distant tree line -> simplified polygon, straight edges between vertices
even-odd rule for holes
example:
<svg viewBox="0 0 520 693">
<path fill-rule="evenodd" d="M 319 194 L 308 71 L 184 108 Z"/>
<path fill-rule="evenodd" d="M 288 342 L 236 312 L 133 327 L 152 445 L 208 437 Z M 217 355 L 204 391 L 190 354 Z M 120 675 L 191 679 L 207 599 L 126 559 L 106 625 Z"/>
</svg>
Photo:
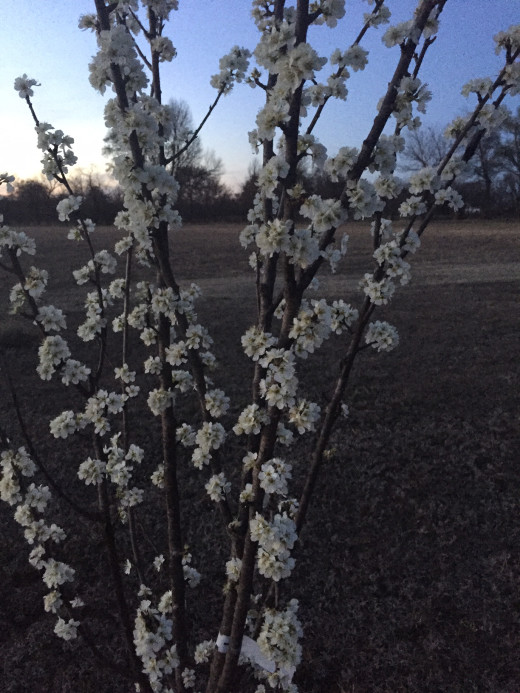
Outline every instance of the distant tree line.
<svg viewBox="0 0 520 693">
<path fill-rule="evenodd" d="M 193 138 L 193 121 L 189 107 L 185 102 L 171 100 L 169 106 L 172 113 L 172 132 L 167 149 L 172 161 L 170 169 L 180 185 L 177 209 L 185 221 L 203 222 L 220 221 L 243 221 L 253 203 L 260 165 L 255 161 L 251 164 L 247 175 L 238 192 L 234 193 L 221 182 L 223 163 L 213 152 L 205 150 L 197 137 Z M 464 200 L 465 206 L 461 213 L 489 217 L 520 216 L 520 107 L 515 114 L 509 113 L 500 125 L 482 138 L 469 172 L 454 185 Z M 0 213 L 10 225 L 47 225 L 56 223 L 56 205 L 66 194 L 57 184 L 42 178 L 17 181 L 13 194 L 0 198 Z M 83 196 L 82 210 L 98 225 L 111 225 L 123 204 L 121 191 L 105 177 L 89 172 L 80 172 L 71 178 L 74 193 Z M 430 127 L 411 132 L 407 139 L 400 168 L 403 177 L 424 167 L 435 166 L 444 158 L 450 146 L 450 141 L 439 128 Z M 335 199 L 343 183 L 335 183 L 322 171 L 302 162 L 300 175 L 307 191 Z M 405 185 L 401 195 L 388 203 L 387 214 L 398 216 L 399 205 L 409 195 Z M 114 156 L 117 152 L 108 137 L 105 141 L 105 155 Z"/>
<path fill-rule="evenodd" d="M 221 182 L 223 170 L 222 162 L 213 152 L 204 149 L 198 137 L 192 137 L 194 132 L 193 119 L 188 105 L 184 101 L 172 100 L 168 105 L 171 111 L 172 131 L 167 146 L 167 154 L 172 160 L 170 170 L 179 183 L 179 196 L 175 205 L 184 221 L 208 222 L 218 220 L 233 220 L 243 213 L 241 204 L 237 210 L 237 201 L 242 197 L 234 193 Z M 0 199 L 0 214 L 4 215 L 6 223 L 13 225 L 47 225 L 56 223 L 56 204 L 68 194 L 54 182 L 42 178 L 16 181 L 14 193 Z M 122 209 L 123 197 L 119 188 L 113 184 L 109 176 L 81 171 L 69 178 L 74 194 L 83 196 L 82 211 L 98 225 L 111 225 L 117 213 Z M 105 140 L 104 153 L 110 158 L 120 153 L 108 136 Z"/>
<path fill-rule="evenodd" d="M 489 132 L 481 139 L 468 172 L 455 186 L 463 197 L 466 211 L 486 217 L 505 216 L 519 216 L 520 212 L 520 107 L 515 113 L 508 112 L 501 123 Z M 410 172 L 429 166 L 436 166 L 445 156 L 451 145 L 450 139 L 445 136 L 441 129 L 431 127 L 413 131 L 408 136 L 404 153 L 403 171 Z"/>
<path fill-rule="evenodd" d="M 15 181 L 14 192 L 7 196 L 0 198 L 0 212 L 9 225 L 46 225 L 55 224 L 57 219 L 56 204 L 68 195 L 53 183 L 42 178 Z M 102 183 L 101 178 L 94 175 L 81 173 L 74 176 L 74 192 L 84 197 L 85 213 L 96 223 L 102 225 L 112 225 L 115 216 L 121 207 L 122 199 L 118 190 Z"/>
<path fill-rule="evenodd" d="M 515 114 L 507 111 L 502 122 L 482 138 L 467 173 L 453 185 L 462 196 L 465 205 L 456 216 L 515 217 L 520 216 L 520 107 Z M 451 140 L 440 128 L 423 127 L 408 134 L 397 173 L 405 183 L 401 194 L 394 199 L 388 201 L 385 213 L 394 218 L 399 217 L 399 206 L 410 194 L 405 184 L 409 175 L 423 168 L 437 166 L 445 157 L 451 146 Z M 326 198 L 337 198 L 341 192 L 343 183 L 331 181 L 322 169 L 303 163 L 299 174 L 306 190 Z M 237 197 L 238 208 L 246 215 L 255 194 L 259 165 L 252 165 Z M 437 215 L 454 216 L 454 212 L 446 206 L 438 208 Z"/>
<path fill-rule="evenodd" d="M 177 177 L 182 186 L 177 205 L 178 210 L 185 221 L 208 222 L 218 220 L 237 220 L 244 209 L 247 213 L 247 202 L 237 208 L 241 195 L 234 194 L 220 182 L 218 175 L 203 167 L 195 167 L 179 171 Z M 13 226 L 22 225 L 51 225 L 57 222 L 56 208 L 58 201 L 69 195 L 42 178 L 15 181 L 13 193 L 0 198 L 0 212 L 4 217 L 5 222 Z M 82 208 L 87 216 L 99 225 L 111 225 L 117 213 L 122 209 L 123 199 L 120 189 L 94 175 L 82 174 L 75 177 L 74 193 L 83 197 Z"/>
<path fill-rule="evenodd" d="M 217 220 L 233 220 L 239 216 L 236 206 L 237 196 L 219 181 L 218 177 L 210 174 L 203 168 L 179 171 L 179 181 L 183 186 L 183 194 L 179 197 L 177 208 L 185 221 L 207 222 Z M 28 179 L 15 181 L 14 192 L 4 197 L 0 197 L 0 212 L 4 217 L 5 222 L 13 226 L 20 225 L 48 225 L 55 224 L 57 220 L 56 206 L 59 201 L 69 195 L 52 186 L 44 179 Z M 74 193 L 83 197 L 82 208 L 87 216 L 99 225 L 111 225 L 117 213 L 122 209 L 123 201 L 121 191 L 107 182 L 102 182 L 94 176 L 81 174 L 75 178 L 76 185 L 73 189 Z"/>
</svg>

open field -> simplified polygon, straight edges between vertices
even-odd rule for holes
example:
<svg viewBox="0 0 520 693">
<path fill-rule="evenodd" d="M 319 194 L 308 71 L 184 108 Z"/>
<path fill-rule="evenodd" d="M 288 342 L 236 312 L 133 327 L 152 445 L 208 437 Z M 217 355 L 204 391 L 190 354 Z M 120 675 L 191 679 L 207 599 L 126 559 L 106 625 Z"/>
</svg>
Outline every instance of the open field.
<svg viewBox="0 0 520 693">
<path fill-rule="evenodd" d="M 469 221 L 436 223 L 426 232 L 421 250 L 412 258 L 413 284 L 398 291 L 390 306 L 376 315 L 398 326 L 401 346 L 389 355 L 366 351 L 358 359 L 348 397 L 351 415 L 333 435 L 330 456 L 304 531 L 293 577 L 283 591 L 299 599 L 305 630 L 303 661 L 295 679 L 303 693 L 520 693 L 520 244 L 518 223 Z M 27 562 L 28 551 L 7 507 L 0 510 L 0 690 L 11 693 L 128 691 L 127 685 L 96 665 L 80 644 L 63 645 L 52 633 L 54 618 L 42 610 L 45 590 L 38 573 Z M 254 321 L 254 279 L 237 238 L 240 226 L 187 226 L 173 241 L 180 282 L 196 281 L 205 291 L 198 310 L 214 339 L 221 368 L 214 380 L 237 399 L 230 415 L 235 415 L 248 396 L 247 379 L 249 364 L 240 347 L 240 333 Z M 33 380 L 38 337 L 31 327 L 1 314 L 0 337 L 38 446 L 56 474 L 82 460 L 83 451 L 64 443 L 58 453 L 47 433 L 49 419 L 67 406 L 57 399 L 61 388 Z M 208 596 L 202 605 L 190 594 L 190 606 L 198 613 L 213 613 L 216 634 L 222 572 L 210 555 L 215 535 L 214 509 L 199 479 L 188 468 L 183 474 L 189 540 L 204 529 L 207 539 L 200 547 L 203 578 L 198 592 Z M 63 230 L 33 229 L 40 250 L 36 264 L 50 269 L 49 302 L 67 306 L 72 322 L 80 317 L 83 294 L 58 275 L 83 263 L 77 244 L 63 240 Z M 337 275 L 326 274 L 316 295 L 358 300 L 357 282 L 370 265 L 370 237 L 365 224 L 350 228 L 350 250 Z M 80 524 L 70 541 L 77 554 L 84 600 L 97 597 L 99 580 L 105 569 L 101 542 L 85 550 L 84 538 L 89 529 Z M 319 404 L 325 402 L 340 344 L 330 341 L 321 360 L 306 363 L 304 378 Z M 95 634 L 104 642 L 111 606 L 106 598 L 90 611 Z M 15 432 L 4 383 L 0 382 L 1 425 Z M 293 462 L 297 486 L 306 460 L 306 449 L 301 445 Z M 13 281 L 0 274 L 0 309 L 5 309 L 5 290 Z M 146 516 L 142 522 L 153 532 L 154 517 Z M 194 642 L 210 636 L 193 632 Z"/>
</svg>

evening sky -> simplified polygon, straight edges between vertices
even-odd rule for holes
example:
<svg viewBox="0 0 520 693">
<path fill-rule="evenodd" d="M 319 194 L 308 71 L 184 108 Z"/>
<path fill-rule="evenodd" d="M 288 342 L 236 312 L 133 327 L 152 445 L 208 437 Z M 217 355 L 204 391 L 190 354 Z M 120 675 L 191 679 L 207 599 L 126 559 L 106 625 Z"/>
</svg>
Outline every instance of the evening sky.
<svg viewBox="0 0 520 693">
<path fill-rule="evenodd" d="M 35 136 L 28 108 L 12 88 L 14 79 L 23 73 L 38 80 L 42 86 L 35 90 L 34 103 L 40 120 L 48 122 L 75 138 L 74 148 L 82 168 L 105 167 L 100 153 L 104 134 L 103 109 L 108 93 L 103 97 L 92 89 L 88 81 L 88 63 L 96 48 L 94 34 L 77 29 L 78 15 L 92 12 L 93 0 L 2 0 L 0 34 L 3 56 L 0 62 L 0 169 L 24 178 L 38 175 L 40 154 L 35 147 Z M 520 21 L 520 0 L 448 0 L 442 19 L 439 37 L 430 50 L 421 74 L 434 94 L 424 122 L 442 127 L 457 115 L 468 110 L 470 103 L 460 93 L 461 86 L 471 78 L 497 75 L 502 60 L 494 53 L 493 34 Z M 259 35 L 250 17 L 249 0 L 181 0 L 167 33 L 177 48 L 178 58 L 165 66 L 163 86 L 164 100 L 174 97 L 184 99 L 190 106 L 196 123 L 204 116 L 216 93 L 209 85 L 210 76 L 218 71 L 218 59 L 237 44 L 253 50 Z M 314 131 L 333 156 L 342 145 L 359 146 L 374 116 L 377 102 L 383 93 L 399 55 L 399 47 L 388 49 L 382 44 L 381 37 L 386 27 L 370 31 L 362 45 L 370 51 L 366 72 L 353 73 L 347 84 L 349 95 L 347 103 L 340 101 L 327 105 L 321 128 Z M 222 100 L 202 133 L 202 145 L 215 151 L 224 164 L 227 183 L 236 188 L 244 177 L 253 155 L 248 142 L 247 132 L 255 127 L 255 117 L 264 97 L 260 90 L 241 84 Z M 368 3 L 346 0 L 347 14 L 334 30 L 313 26 L 309 39 L 319 54 L 328 58 L 335 48 L 346 49 L 360 30 L 362 13 L 370 10 Z M 389 0 L 393 23 L 411 18 L 415 0 Z M 327 65 L 321 74 L 327 75 Z"/>
</svg>

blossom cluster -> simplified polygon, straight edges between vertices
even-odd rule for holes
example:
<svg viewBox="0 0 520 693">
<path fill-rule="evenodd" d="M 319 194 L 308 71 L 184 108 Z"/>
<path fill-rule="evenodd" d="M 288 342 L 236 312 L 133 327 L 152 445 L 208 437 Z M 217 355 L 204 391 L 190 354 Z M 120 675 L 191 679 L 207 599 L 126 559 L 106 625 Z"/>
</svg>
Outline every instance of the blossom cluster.
<svg viewBox="0 0 520 693">
<path fill-rule="evenodd" d="M 283 611 L 278 611 L 274 609 L 267 609 L 264 615 L 261 630 L 257 642 L 262 652 L 276 667 L 274 672 L 266 675 L 269 685 L 274 688 L 279 685 L 285 691 L 294 691 L 295 687 L 291 685 L 292 674 L 301 661 L 302 649 L 299 641 L 303 634 L 302 626 L 297 614 L 299 604 L 296 599 L 292 599 Z"/>
<path fill-rule="evenodd" d="M 77 158 L 71 147 L 74 142 L 73 138 L 63 133 L 63 131 L 54 129 L 49 123 L 43 122 L 37 124 L 35 128 L 37 135 L 38 147 L 45 153 L 41 161 L 43 174 L 50 180 L 54 178 L 61 179 L 67 173 L 69 168 L 77 162 Z M 61 214 L 59 220 L 63 220 Z"/>
<path fill-rule="evenodd" d="M 176 644 L 172 642 L 173 622 L 171 616 L 172 604 L 170 591 L 163 595 L 158 604 L 157 608 L 153 607 L 151 601 L 147 599 L 142 600 L 136 613 L 133 635 L 135 650 L 143 665 L 143 671 L 147 676 L 154 692 L 164 691 L 163 678 L 174 671 L 180 664 Z"/>
<path fill-rule="evenodd" d="M 286 496 L 288 492 L 288 481 L 291 477 L 291 471 L 292 467 L 283 460 L 279 458 L 273 458 L 263 464 L 259 473 L 260 487 L 264 490 L 266 494 L 277 494 L 282 496 Z"/>
<path fill-rule="evenodd" d="M 26 253 L 30 255 L 35 255 L 35 244 L 34 239 L 30 238 L 25 232 L 12 229 L 8 226 L 3 224 L 3 217 L 0 216 L 0 257 L 3 249 L 12 250 L 17 257 L 22 253 Z"/>
<path fill-rule="evenodd" d="M 6 172 L 2 172 L 1 174 L 0 172 L 0 185 L 5 184 L 7 193 L 10 193 L 14 191 L 14 186 L 12 185 L 15 179 L 16 178 L 12 175 L 11 175 Z"/>
<path fill-rule="evenodd" d="M 295 564 L 295 560 L 291 557 L 290 552 L 297 538 L 294 520 L 285 513 L 276 513 L 271 522 L 267 520 L 258 512 L 250 522 L 250 531 L 252 540 L 259 543 L 257 554 L 257 563 L 260 574 L 276 582 L 289 576 Z"/>
<path fill-rule="evenodd" d="M 0 456 L 0 499 L 12 506 L 16 506 L 14 520 L 23 528 L 25 540 L 33 547 L 28 558 L 31 565 L 42 572 L 42 579 L 49 591 L 44 598 L 44 610 L 58 616 L 54 631 L 58 637 L 67 640 L 75 639 L 80 622 L 72 618 L 65 620 L 62 615 L 84 604 L 79 597 L 67 600 L 62 593 L 63 586 L 74 581 L 75 570 L 68 564 L 47 555 L 49 543 L 59 544 L 65 541 L 66 535 L 63 529 L 54 523 L 49 523 L 43 518 L 51 498 L 50 487 L 33 482 L 29 483 L 24 480 L 36 476 L 37 466 L 25 448 L 21 447 L 16 450 L 4 450 Z"/>
<path fill-rule="evenodd" d="M 395 327 L 384 321 L 374 321 L 376 322 L 370 323 L 365 334 L 365 342 L 378 351 L 389 351 L 397 347 L 399 342 L 398 332 Z"/>
<path fill-rule="evenodd" d="M 249 65 L 249 59 L 251 54 L 248 50 L 235 45 L 230 53 L 220 59 L 219 64 L 220 72 L 211 78 L 211 86 L 215 88 L 220 92 L 225 94 L 230 92 L 235 82 L 239 83 L 243 81 Z"/>
</svg>

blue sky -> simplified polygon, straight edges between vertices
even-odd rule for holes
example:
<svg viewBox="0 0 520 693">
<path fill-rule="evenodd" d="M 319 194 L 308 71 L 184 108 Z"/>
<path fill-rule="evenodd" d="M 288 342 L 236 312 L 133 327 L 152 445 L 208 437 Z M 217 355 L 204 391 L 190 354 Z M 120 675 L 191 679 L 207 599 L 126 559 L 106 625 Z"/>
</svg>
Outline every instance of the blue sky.
<svg viewBox="0 0 520 693">
<path fill-rule="evenodd" d="M 77 30 L 77 20 L 80 14 L 91 12 L 94 2 L 89 0 L 2 0 L 0 30 L 3 57 L 0 64 L 0 169 L 24 178 L 38 175 L 40 158 L 30 116 L 24 103 L 12 89 L 14 79 L 25 72 L 43 85 L 36 90 L 34 101 L 39 117 L 75 138 L 81 168 L 102 167 L 101 148 L 105 131 L 102 114 L 106 98 L 93 91 L 88 82 L 88 62 L 96 50 L 94 35 Z M 459 94 L 462 84 L 475 77 L 495 75 L 500 66 L 500 60 L 494 53 L 493 34 L 520 21 L 520 0 L 448 0 L 442 19 L 440 33 L 427 58 L 422 75 L 435 95 L 423 120 L 432 125 L 443 125 L 468 108 L 468 102 Z M 165 68 L 163 87 L 165 100 L 171 97 L 184 99 L 191 107 L 195 122 L 203 117 L 215 94 L 209 83 L 210 76 L 218 71 L 218 59 L 236 44 L 253 49 L 257 40 L 257 30 L 250 18 L 249 0 L 181 0 L 168 31 L 179 56 Z M 363 44 L 370 52 L 366 73 L 354 73 L 348 84 L 350 99 L 327 106 L 321 127 L 314 132 L 333 154 L 343 145 L 359 145 L 373 119 L 377 102 L 384 90 L 399 54 L 398 48 L 388 49 L 381 42 L 384 27 L 369 33 Z M 224 98 L 202 133 L 202 145 L 213 150 L 224 162 L 227 183 L 236 188 L 244 176 L 252 156 L 246 133 L 255 127 L 255 116 L 262 103 L 262 93 L 245 85 L 237 85 L 231 94 Z M 310 40 L 320 55 L 329 57 L 335 47 L 346 48 L 358 32 L 362 15 L 370 6 L 360 0 L 346 0 L 347 14 L 334 31 L 320 26 L 312 29 Z M 393 22 L 409 19 L 415 5 L 414 0 L 388 0 Z"/>
</svg>

